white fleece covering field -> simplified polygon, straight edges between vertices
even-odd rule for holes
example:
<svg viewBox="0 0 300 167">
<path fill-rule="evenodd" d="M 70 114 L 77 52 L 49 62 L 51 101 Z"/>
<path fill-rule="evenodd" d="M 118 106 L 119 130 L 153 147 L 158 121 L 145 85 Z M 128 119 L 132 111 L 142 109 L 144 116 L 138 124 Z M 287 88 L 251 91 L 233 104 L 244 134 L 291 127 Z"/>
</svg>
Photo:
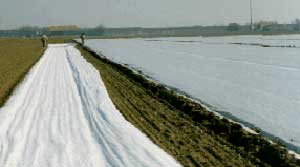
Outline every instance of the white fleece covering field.
<svg viewBox="0 0 300 167">
<path fill-rule="evenodd" d="M 162 38 L 140 39 L 103 39 L 87 40 L 86 45 L 95 51 L 100 52 L 108 58 L 118 63 L 126 64 L 141 71 L 159 82 L 178 89 L 187 93 L 194 98 L 198 99 L 207 104 L 216 110 L 230 113 L 241 120 L 248 122 L 282 139 L 287 142 L 300 147 L 300 67 L 300 48 L 267 47 L 232 44 L 237 42 L 244 43 L 255 43 L 275 45 L 294 45 L 299 46 L 300 36 L 276 36 L 272 37 L 262 36 L 237 36 L 235 37 L 214 37 L 210 38 L 196 37 Z"/>
<path fill-rule="evenodd" d="M 179 167 L 180 165 L 169 155 L 149 140 L 145 135 L 124 119 L 120 112 L 116 109 L 109 97 L 106 89 L 98 71 L 82 57 L 80 53 L 73 45 L 65 44 L 66 45 L 50 45 L 41 59 L 30 72 L 14 94 L 0 111 L 0 166 L 3 167 Z"/>
<path fill-rule="evenodd" d="M 300 47 L 300 35 L 284 35 L 272 36 L 252 35 L 246 35 L 242 36 L 234 36 L 214 37 L 184 37 L 160 38 L 151 39 L 147 39 L 145 40 L 152 41 L 159 41 L 180 42 L 197 42 L 209 44 L 231 44 L 235 43 L 236 44 L 251 45 L 255 44 L 260 45 L 264 45 L 276 47 Z"/>
</svg>

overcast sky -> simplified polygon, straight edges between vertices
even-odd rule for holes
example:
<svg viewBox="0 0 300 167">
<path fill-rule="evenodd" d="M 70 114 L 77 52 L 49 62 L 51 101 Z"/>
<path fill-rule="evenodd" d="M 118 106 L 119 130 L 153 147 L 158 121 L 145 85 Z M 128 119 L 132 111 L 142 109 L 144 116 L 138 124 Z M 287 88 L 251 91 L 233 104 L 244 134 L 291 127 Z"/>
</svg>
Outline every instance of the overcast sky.
<svg viewBox="0 0 300 167">
<path fill-rule="evenodd" d="M 249 0 L 0 0 L 0 29 L 4 29 L 13 28 L 25 25 L 35 25 L 39 26 L 58 25 L 67 25 L 74 24 L 86 27 L 102 24 L 107 27 L 134 27 L 138 26 L 147 27 L 186 26 L 191 25 L 214 25 L 227 24 L 231 22 L 245 23 L 250 21 Z M 254 4 L 254 21 L 265 20 L 275 20 L 287 23 L 300 16 L 300 0 L 253 0 Z"/>
</svg>

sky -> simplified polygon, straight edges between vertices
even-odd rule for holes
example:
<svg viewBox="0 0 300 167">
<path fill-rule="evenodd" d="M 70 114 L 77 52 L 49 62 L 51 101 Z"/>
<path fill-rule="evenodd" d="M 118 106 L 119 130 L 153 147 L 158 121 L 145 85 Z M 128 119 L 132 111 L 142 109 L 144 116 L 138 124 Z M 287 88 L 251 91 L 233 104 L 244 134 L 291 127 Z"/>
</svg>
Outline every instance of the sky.
<svg viewBox="0 0 300 167">
<path fill-rule="evenodd" d="M 29 25 L 38 26 L 61 25 L 78 25 L 82 27 L 93 27 L 101 24 L 107 27 L 157 27 L 180 26 L 205 25 L 224 25 L 232 22 L 236 22 L 242 24 L 250 22 L 250 10 L 249 8 L 250 0 L 0 0 L 0 29 L 9 29 Z M 271 21 L 275 20 L 281 23 L 289 23 L 293 20 L 300 17 L 300 0 L 253 0 L 253 13 L 254 21 L 266 20 Z"/>
</svg>

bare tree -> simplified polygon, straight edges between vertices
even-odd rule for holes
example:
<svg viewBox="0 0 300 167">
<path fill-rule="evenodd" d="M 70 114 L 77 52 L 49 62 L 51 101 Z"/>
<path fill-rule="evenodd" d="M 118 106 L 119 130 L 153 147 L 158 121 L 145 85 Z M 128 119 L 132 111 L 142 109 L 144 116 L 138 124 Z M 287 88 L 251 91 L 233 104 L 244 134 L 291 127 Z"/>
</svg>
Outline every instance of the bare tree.
<svg viewBox="0 0 300 167">
<path fill-rule="evenodd" d="M 104 33 L 105 28 L 104 27 L 103 25 L 99 25 L 97 26 L 93 29 L 99 33 Z"/>
<path fill-rule="evenodd" d="M 292 23 L 294 26 L 294 30 L 295 30 L 299 31 L 300 29 L 300 19 L 296 18 L 298 19 L 295 19 Z"/>
</svg>

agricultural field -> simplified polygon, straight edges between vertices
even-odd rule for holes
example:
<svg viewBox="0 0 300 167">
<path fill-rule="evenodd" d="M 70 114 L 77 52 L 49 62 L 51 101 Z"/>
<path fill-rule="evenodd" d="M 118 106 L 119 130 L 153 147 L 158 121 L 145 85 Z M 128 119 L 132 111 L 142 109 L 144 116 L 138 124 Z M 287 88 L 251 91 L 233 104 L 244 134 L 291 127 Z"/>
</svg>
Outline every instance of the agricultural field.
<svg viewBox="0 0 300 167">
<path fill-rule="evenodd" d="M 39 40 L 23 39 L 0 39 L 0 106 L 2 105 L 15 87 L 22 79 L 27 72 L 28 72 L 32 65 L 36 63 L 42 55 L 43 49 Z"/>
<path fill-rule="evenodd" d="M 98 69 L 107 88 L 110 96 L 116 106 L 126 119 L 141 130 L 158 145 L 176 158 L 184 166 L 275 166 L 297 166 L 300 162 L 293 160 L 293 155 L 288 155 L 286 151 L 279 146 L 271 144 L 267 141 L 259 136 L 245 131 L 241 133 L 239 127 L 235 124 L 230 123 L 225 120 L 211 115 L 211 112 L 196 104 L 188 100 L 176 95 L 171 91 L 160 86 L 142 77 L 138 74 L 119 64 L 112 62 L 104 57 L 99 57 L 99 54 L 85 50 L 80 48 L 84 57 Z M 226 130 L 231 125 L 232 132 Z M 272 151 L 275 154 L 267 154 Z"/>
<path fill-rule="evenodd" d="M 0 1 L 0 167 L 300 167 L 300 9 L 300 0 L 292 0 L 288 2 L 270 0 L 218 1 L 192 0 L 187 1 L 177 0 L 129 0 L 125 1 L 115 0 L 74 1 L 70 0 L 49 1 L 25 0 Z"/>
<path fill-rule="evenodd" d="M 299 36 L 276 36 L 272 37 L 262 36 L 237 36 L 235 37 L 217 37 L 207 38 L 199 37 L 136 39 L 114 39 L 108 40 L 102 39 L 88 40 L 86 46 L 113 61 L 118 63 L 125 64 L 131 68 L 140 71 L 154 80 L 182 92 L 206 105 L 209 108 L 233 119 L 258 128 L 270 136 L 278 137 L 289 146 L 299 152 L 300 142 L 300 132 L 298 126 L 299 115 L 298 111 L 300 107 L 299 98 L 300 72 L 299 74 L 300 49 L 280 46 L 299 46 Z M 270 45 L 266 47 L 251 44 Z"/>
<path fill-rule="evenodd" d="M 95 68 L 99 70 L 104 83 L 112 100 L 116 106 L 125 117 L 129 121 L 145 133 L 151 140 L 176 158 L 184 166 L 191 167 L 195 167 L 203 165 L 208 166 L 255 166 L 255 164 L 268 165 L 261 162 L 258 159 L 243 151 L 238 151 L 237 148 L 218 136 L 213 134 L 211 130 L 193 121 L 190 117 L 185 115 L 179 110 L 156 98 L 144 87 L 140 83 L 136 82 L 126 75 L 124 71 L 120 70 L 113 65 L 95 57 L 85 50 L 80 49 L 87 61 L 94 65 Z"/>
<path fill-rule="evenodd" d="M 2 106 L 14 89 L 18 84 L 23 79 L 25 75 L 35 63 L 39 60 L 42 55 L 44 50 L 42 47 L 41 41 L 38 39 L 24 39 L 18 38 L 20 39 L 0 39 L 0 106 Z M 65 42 L 69 40 L 68 38 L 50 38 L 49 43 L 61 43 Z"/>
<path fill-rule="evenodd" d="M 71 40 L 63 38 L 50 39 L 51 44 L 45 51 L 40 47 L 40 40 L 7 39 L 9 45 L 21 44 L 7 49 L 5 53 L 27 54 L 30 50 L 37 58 L 27 57 L 32 63 L 19 79 L 13 85 L 19 85 L 12 95 L 13 86 L 10 91 L 11 95 L 7 102 L 0 110 L 0 142 L 1 146 L 0 161 L 1 166 L 44 166 L 60 166 L 64 164 L 81 167 L 86 166 L 181 166 L 192 167 L 203 166 L 269 166 L 296 167 L 299 162 L 281 146 L 267 142 L 264 138 L 243 130 L 238 125 L 219 118 L 201 106 L 189 100 L 178 96 L 173 92 L 148 80 L 126 68 L 92 53 L 86 49 L 79 47 L 75 48 L 75 44 L 61 44 Z M 16 50 L 26 47 L 22 53 Z M 7 56 L 7 59 L 20 57 Z M 138 69 L 144 72 L 142 68 Z"/>
<path fill-rule="evenodd" d="M 251 35 L 244 35 L 242 36 L 237 36 L 205 37 L 176 37 L 164 38 L 146 39 L 149 41 L 159 41 L 180 42 L 197 42 L 209 44 L 231 44 L 250 45 L 268 47 L 280 47 L 285 48 L 283 47 L 299 48 L 300 46 L 300 35 L 279 35 L 273 36 Z"/>
<path fill-rule="evenodd" d="M 181 165 L 148 138 L 136 128 L 126 121 L 110 100 L 109 96 L 97 70 L 82 57 L 80 52 L 75 48 L 73 44 L 50 44 L 44 54 L 32 69 L 8 101 L 0 110 L 0 143 L 1 147 L 0 160 L 0 166 L 7 166 L 11 167 L 20 166 L 46 167 L 59 166 L 66 166 L 80 167 L 87 166 L 91 167 L 108 166 L 165 166 L 180 167 Z"/>
</svg>

